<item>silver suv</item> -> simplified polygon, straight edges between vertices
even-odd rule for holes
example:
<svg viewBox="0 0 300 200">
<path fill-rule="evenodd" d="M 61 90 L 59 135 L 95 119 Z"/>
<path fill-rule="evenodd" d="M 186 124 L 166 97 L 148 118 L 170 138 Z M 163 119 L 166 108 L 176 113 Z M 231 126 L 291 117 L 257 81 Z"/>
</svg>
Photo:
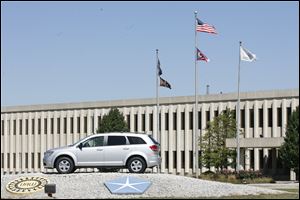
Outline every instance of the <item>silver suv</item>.
<svg viewBox="0 0 300 200">
<path fill-rule="evenodd" d="M 56 168 L 59 173 L 72 173 L 78 168 L 97 168 L 101 169 L 110 168 L 127 168 L 132 173 L 143 173 L 148 166 L 149 168 L 160 165 L 161 161 L 159 154 L 159 143 L 149 135 L 145 134 L 127 133 L 102 133 L 100 134 L 94 134 L 82 139 L 75 144 L 64 147 L 56 148 L 48 150 L 44 153 L 43 164 L 45 168 Z"/>
</svg>

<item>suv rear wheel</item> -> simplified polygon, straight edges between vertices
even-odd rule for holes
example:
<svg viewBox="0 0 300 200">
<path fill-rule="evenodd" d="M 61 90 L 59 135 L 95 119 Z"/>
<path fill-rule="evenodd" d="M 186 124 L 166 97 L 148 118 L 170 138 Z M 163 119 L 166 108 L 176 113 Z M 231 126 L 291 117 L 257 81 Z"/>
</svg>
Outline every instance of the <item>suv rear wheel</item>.
<svg viewBox="0 0 300 200">
<path fill-rule="evenodd" d="M 144 172 L 146 168 L 146 164 L 144 160 L 145 159 L 143 159 L 139 157 L 134 157 L 132 158 L 128 161 L 128 162 L 127 166 L 130 173 L 142 173 Z"/>
<path fill-rule="evenodd" d="M 58 173 L 63 174 L 71 173 L 74 172 L 75 168 L 73 162 L 70 158 L 64 156 L 59 158 L 58 159 L 55 164 L 56 170 L 57 168 Z"/>
</svg>

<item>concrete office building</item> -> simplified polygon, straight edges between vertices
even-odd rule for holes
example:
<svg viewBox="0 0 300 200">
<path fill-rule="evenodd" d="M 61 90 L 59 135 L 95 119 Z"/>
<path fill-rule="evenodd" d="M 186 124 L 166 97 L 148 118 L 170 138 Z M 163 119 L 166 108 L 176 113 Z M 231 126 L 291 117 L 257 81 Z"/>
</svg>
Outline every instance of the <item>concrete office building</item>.
<svg viewBox="0 0 300 200">
<path fill-rule="evenodd" d="M 43 168 L 42 160 L 44 152 L 48 149 L 71 144 L 88 135 L 95 133 L 100 119 L 113 107 L 118 107 L 123 114 L 131 132 L 145 132 L 154 136 L 161 144 L 162 165 L 160 169 L 161 173 L 168 173 L 186 175 L 194 174 L 193 167 L 193 122 L 194 96 L 184 96 L 180 97 L 168 97 L 160 98 L 160 132 L 156 132 L 156 98 L 147 99 L 125 100 L 56 104 L 23 106 L 1 107 L 1 173 L 13 173 L 51 171 Z M 287 120 L 299 104 L 299 88 L 290 90 L 281 90 L 250 92 L 241 93 L 241 127 L 243 131 L 240 142 L 241 152 L 240 162 L 243 169 L 261 170 L 269 174 L 288 174 L 277 161 L 278 155 L 278 148 L 283 142 L 285 136 Z M 218 115 L 227 108 L 235 110 L 237 99 L 237 93 L 229 93 L 227 94 L 218 94 L 200 95 L 198 107 L 199 125 L 200 134 L 205 134 L 206 123 Z M 235 139 L 228 139 L 228 147 L 236 147 Z M 200 173 L 208 169 L 201 168 Z M 290 178 L 295 178 L 292 172 Z"/>
</svg>

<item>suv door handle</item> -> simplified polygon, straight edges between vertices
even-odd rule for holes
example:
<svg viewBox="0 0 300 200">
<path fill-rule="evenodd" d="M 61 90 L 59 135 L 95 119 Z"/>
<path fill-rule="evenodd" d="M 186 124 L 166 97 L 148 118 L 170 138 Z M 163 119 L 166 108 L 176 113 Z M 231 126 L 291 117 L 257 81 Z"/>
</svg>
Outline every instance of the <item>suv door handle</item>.
<svg viewBox="0 0 300 200">
<path fill-rule="evenodd" d="M 97 151 L 103 151 L 103 149 L 97 149 Z"/>
<path fill-rule="evenodd" d="M 122 149 L 124 150 L 129 150 L 131 148 L 126 147 L 124 148 Z"/>
</svg>

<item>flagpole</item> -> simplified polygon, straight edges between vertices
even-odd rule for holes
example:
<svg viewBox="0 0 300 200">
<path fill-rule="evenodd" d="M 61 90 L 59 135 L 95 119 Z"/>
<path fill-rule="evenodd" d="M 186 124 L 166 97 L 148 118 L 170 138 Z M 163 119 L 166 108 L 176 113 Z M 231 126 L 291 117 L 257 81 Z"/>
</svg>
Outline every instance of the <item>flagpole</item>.
<svg viewBox="0 0 300 200">
<path fill-rule="evenodd" d="M 198 139 L 198 93 L 198 77 L 197 58 L 197 29 L 196 31 L 197 23 L 197 11 L 194 12 L 195 16 L 195 51 L 194 56 L 195 54 L 195 99 L 194 118 L 194 124 L 193 147 L 193 152 L 194 150 L 193 158 L 193 162 L 194 164 L 193 169 L 194 167 L 193 171 L 196 172 L 196 177 L 197 179 L 199 175 L 198 168 L 199 168 L 198 163 L 198 143 L 197 145 Z"/>
<path fill-rule="evenodd" d="M 159 75 L 157 74 L 159 74 L 157 65 L 156 66 L 156 73 L 155 77 L 156 83 L 156 97 L 157 117 L 156 116 L 157 120 L 157 125 L 156 130 L 157 138 L 154 138 L 157 140 L 158 139 L 159 131 L 159 89 L 158 91 L 159 87 L 158 89 Z M 158 49 L 156 49 L 156 64 L 159 64 L 158 63 Z M 159 173 L 160 167 L 161 166 L 157 165 L 157 173 Z"/>
<path fill-rule="evenodd" d="M 242 42 L 240 40 L 239 45 L 239 57 L 238 74 L 238 95 L 237 108 L 236 112 L 237 118 L 237 131 L 236 135 L 237 145 L 237 150 L 236 165 L 236 169 L 237 173 L 239 173 L 240 167 L 240 146 L 239 142 L 240 128 L 240 70 L 241 54 L 241 46 Z"/>
</svg>

